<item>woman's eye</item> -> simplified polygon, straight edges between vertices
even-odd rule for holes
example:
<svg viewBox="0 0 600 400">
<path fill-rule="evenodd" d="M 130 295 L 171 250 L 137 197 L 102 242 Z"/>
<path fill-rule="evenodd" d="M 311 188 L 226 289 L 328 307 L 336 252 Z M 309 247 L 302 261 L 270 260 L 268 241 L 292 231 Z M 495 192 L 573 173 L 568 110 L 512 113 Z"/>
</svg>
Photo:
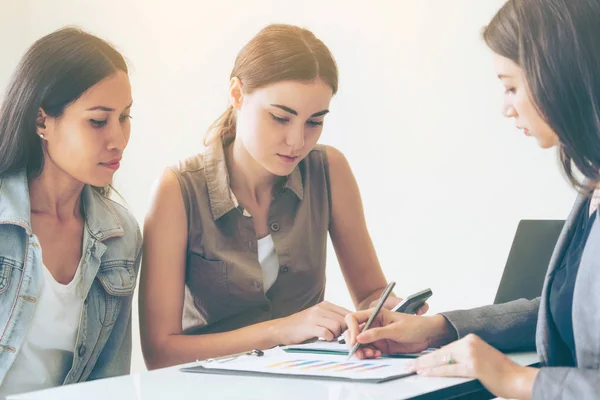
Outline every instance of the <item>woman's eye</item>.
<svg viewBox="0 0 600 400">
<path fill-rule="evenodd" d="M 279 123 L 284 124 L 288 123 L 289 122 L 289 118 L 281 117 L 279 117 L 271 113 L 270 114 L 273 120 Z"/>
<path fill-rule="evenodd" d="M 104 127 L 107 123 L 107 120 L 100 120 L 90 119 L 90 122 L 93 127 L 98 128 Z"/>
</svg>

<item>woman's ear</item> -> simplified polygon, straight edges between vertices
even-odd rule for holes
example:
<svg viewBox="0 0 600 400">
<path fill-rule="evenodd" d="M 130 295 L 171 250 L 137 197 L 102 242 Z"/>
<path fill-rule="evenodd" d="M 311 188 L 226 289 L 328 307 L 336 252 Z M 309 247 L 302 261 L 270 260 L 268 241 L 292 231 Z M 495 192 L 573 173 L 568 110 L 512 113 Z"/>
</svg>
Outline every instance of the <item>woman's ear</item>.
<svg viewBox="0 0 600 400">
<path fill-rule="evenodd" d="M 233 77 L 230 82 L 230 102 L 233 108 L 239 111 L 242 105 L 244 94 L 243 96 L 242 84 L 241 80 L 237 77 Z"/>
<path fill-rule="evenodd" d="M 47 115 L 41 107 L 38 111 L 36 119 L 36 128 L 37 126 L 36 133 L 39 135 L 44 135 L 47 127 L 46 128 L 46 123 Z"/>
</svg>

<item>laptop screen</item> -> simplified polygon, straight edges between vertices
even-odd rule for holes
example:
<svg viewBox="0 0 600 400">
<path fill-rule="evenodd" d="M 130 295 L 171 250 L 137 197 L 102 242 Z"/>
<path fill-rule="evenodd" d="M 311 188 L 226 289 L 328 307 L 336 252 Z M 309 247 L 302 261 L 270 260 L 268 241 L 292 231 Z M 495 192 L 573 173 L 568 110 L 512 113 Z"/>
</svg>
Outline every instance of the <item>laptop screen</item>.
<svg viewBox="0 0 600 400">
<path fill-rule="evenodd" d="M 501 280 L 495 299 L 493 304 L 499 304 L 522 298 L 533 299 L 541 295 L 543 285 L 546 273 L 554 248 L 564 224 L 564 220 L 521 220 L 518 226 Z"/>
</svg>

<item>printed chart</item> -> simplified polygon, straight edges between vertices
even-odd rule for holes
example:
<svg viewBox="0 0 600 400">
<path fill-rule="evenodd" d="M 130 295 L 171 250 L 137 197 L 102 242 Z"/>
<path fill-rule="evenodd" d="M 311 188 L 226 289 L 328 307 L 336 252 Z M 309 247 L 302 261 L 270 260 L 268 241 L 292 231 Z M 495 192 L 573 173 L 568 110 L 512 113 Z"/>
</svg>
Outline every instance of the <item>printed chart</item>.
<svg viewBox="0 0 600 400">
<path fill-rule="evenodd" d="M 230 361 L 205 363 L 201 364 L 204 370 L 221 370 L 233 373 L 237 371 L 244 373 L 292 376 L 314 377 L 378 382 L 410 375 L 409 366 L 412 360 L 408 359 L 385 359 L 363 360 L 353 359 L 346 361 L 347 356 L 325 355 L 307 355 L 290 354 L 282 351 L 275 354 L 271 353 L 267 356 L 262 357 L 250 356 L 244 356 Z"/>
</svg>

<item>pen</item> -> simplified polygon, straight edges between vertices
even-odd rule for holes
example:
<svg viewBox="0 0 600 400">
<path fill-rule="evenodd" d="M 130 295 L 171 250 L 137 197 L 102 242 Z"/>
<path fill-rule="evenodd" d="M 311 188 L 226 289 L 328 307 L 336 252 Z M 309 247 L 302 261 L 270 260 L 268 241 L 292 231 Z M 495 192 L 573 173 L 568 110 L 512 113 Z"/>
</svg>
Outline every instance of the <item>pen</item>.
<svg viewBox="0 0 600 400">
<path fill-rule="evenodd" d="M 391 293 L 395 285 L 394 280 L 388 283 L 385 289 L 382 293 L 376 306 L 366 323 L 361 332 L 361 333 L 369 329 L 371 325 L 383 306 L 383 305 Z M 349 353 L 347 360 L 350 360 L 356 351 L 360 347 L 360 343 L 357 341 L 354 345 Z"/>
</svg>

